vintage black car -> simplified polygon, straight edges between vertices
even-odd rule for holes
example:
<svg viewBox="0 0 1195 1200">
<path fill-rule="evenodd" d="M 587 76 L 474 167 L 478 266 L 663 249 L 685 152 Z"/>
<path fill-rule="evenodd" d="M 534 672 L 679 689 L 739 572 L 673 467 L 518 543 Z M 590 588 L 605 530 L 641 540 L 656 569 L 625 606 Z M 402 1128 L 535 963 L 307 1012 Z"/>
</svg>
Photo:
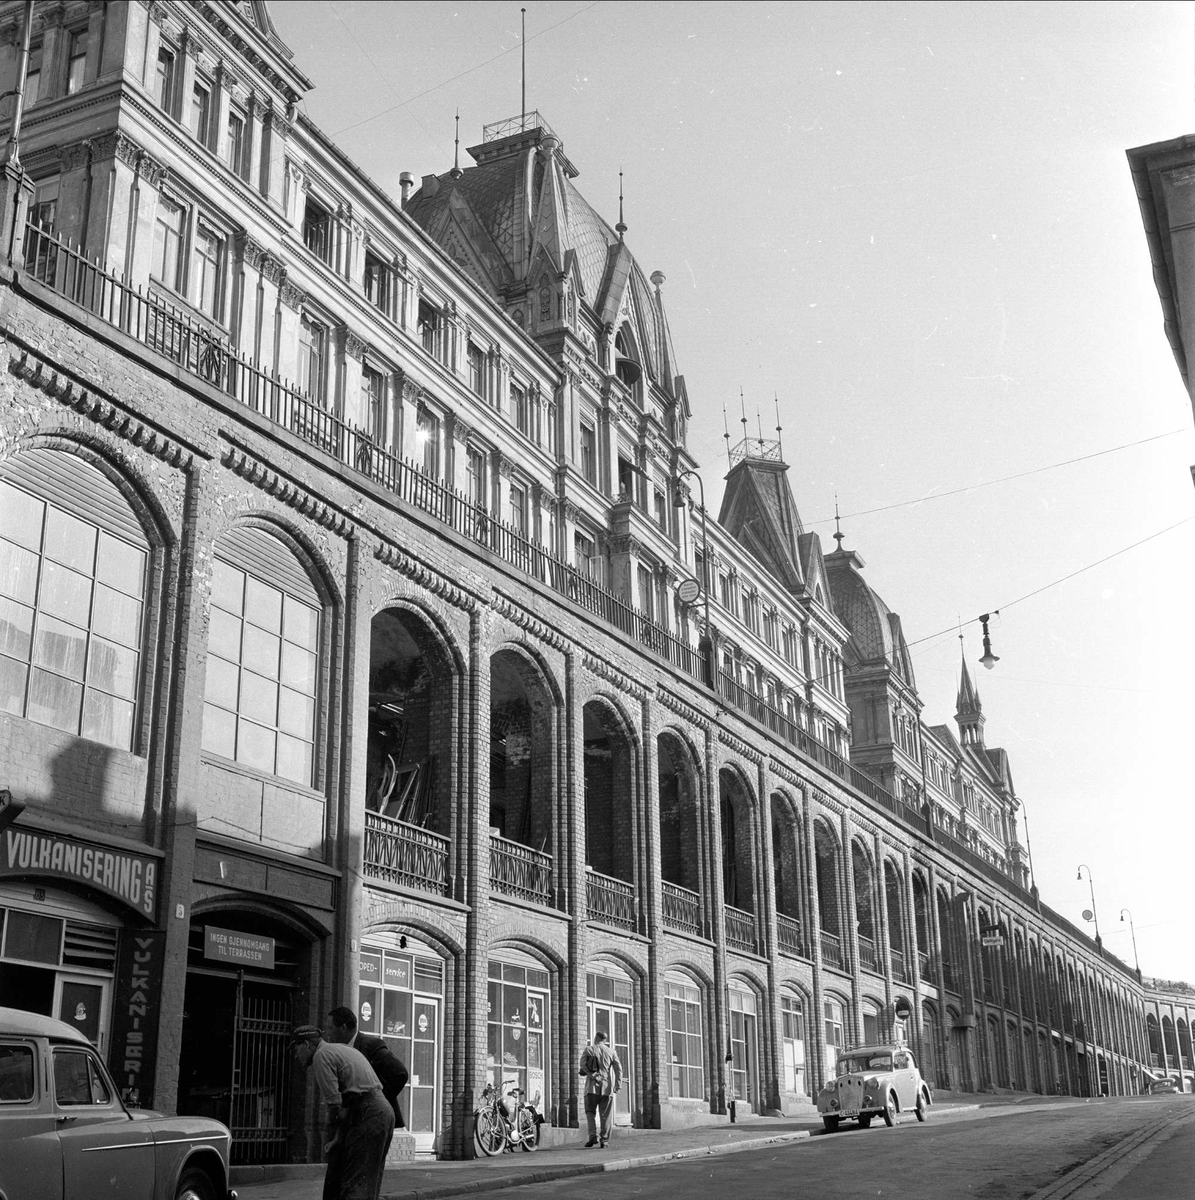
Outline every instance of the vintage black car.
<svg viewBox="0 0 1195 1200">
<path fill-rule="evenodd" d="M 911 1051 L 906 1045 L 882 1044 L 861 1047 L 839 1054 L 835 1076 L 821 1090 L 817 1099 L 817 1106 L 827 1132 L 836 1131 L 842 1119 L 853 1119 L 866 1129 L 876 1115 L 882 1116 L 887 1125 L 893 1125 L 898 1112 L 914 1111 L 919 1121 L 927 1120 L 932 1097 L 929 1087 L 921 1076 Z"/>
</svg>

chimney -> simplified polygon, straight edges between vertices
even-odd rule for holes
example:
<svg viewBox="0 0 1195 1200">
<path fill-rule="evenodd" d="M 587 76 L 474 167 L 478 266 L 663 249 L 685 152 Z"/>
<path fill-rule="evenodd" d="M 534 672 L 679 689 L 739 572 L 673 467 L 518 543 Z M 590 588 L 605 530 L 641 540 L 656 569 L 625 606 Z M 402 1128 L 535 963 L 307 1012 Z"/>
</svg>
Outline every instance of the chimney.
<svg viewBox="0 0 1195 1200">
<path fill-rule="evenodd" d="M 433 174 L 423 176 L 421 183 L 421 192 L 428 197 L 435 197 L 440 189 L 440 182 L 438 177 Z"/>
<path fill-rule="evenodd" d="M 407 204 L 411 190 L 414 185 L 414 176 L 410 171 L 405 171 L 400 174 L 400 180 L 401 205 L 404 209 Z"/>
</svg>

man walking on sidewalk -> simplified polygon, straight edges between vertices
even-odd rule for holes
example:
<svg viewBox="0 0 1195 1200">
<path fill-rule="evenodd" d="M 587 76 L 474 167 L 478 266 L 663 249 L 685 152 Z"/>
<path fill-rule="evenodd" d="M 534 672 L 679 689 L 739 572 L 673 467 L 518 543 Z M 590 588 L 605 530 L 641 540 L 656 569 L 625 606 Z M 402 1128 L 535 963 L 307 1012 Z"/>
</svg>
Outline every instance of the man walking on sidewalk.
<svg viewBox="0 0 1195 1200">
<path fill-rule="evenodd" d="M 598 1031 L 582 1053 L 578 1073 L 586 1079 L 584 1102 L 589 1138 L 585 1147 L 606 1146 L 612 1135 L 614 1096 L 621 1088 L 622 1070 L 617 1054 L 609 1044 L 605 1032 Z"/>
<path fill-rule="evenodd" d="M 399 1104 L 398 1097 L 407 1084 L 409 1076 L 406 1066 L 393 1052 L 383 1038 L 359 1032 L 355 1013 L 346 1006 L 337 1006 L 329 1012 L 330 1027 L 328 1037 L 329 1042 L 347 1045 L 363 1054 L 381 1082 L 384 1096 L 394 1111 L 396 1129 L 404 1128 L 405 1124 Z"/>
</svg>

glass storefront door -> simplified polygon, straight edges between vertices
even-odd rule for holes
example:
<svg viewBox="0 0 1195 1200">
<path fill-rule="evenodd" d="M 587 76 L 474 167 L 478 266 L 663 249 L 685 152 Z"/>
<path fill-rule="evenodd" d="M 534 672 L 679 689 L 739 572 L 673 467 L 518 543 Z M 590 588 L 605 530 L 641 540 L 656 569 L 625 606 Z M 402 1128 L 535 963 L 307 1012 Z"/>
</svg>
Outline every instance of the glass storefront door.
<svg viewBox="0 0 1195 1200">
<path fill-rule="evenodd" d="M 549 973 L 540 966 L 526 966 L 521 963 L 491 960 L 489 964 L 487 1026 L 488 1034 L 487 1069 L 489 1081 L 505 1095 L 515 1088 L 521 1089 L 542 1114 L 550 1107 L 547 1062 L 549 1039 Z"/>
<path fill-rule="evenodd" d="M 730 1068 L 730 1080 L 735 1100 L 750 1105 L 752 1112 L 760 1112 L 758 1088 L 757 1009 L 755 994 L 733 986 L 729 989 L 730 1013 L 730 1046 L 732 1057 Z"/>
<path fill-rule="evenodd" d="M 622 1086 L 615 1098 L 614 1121 L 627 1126 L 632 1123 L 635 1106 L 633 1034 L 634 991 L 630 976 L 611 963 L 595 963 L 586 977 L 588 1039 L 592 1039 L 599 1030 L 605 1033 L 618 1056 L 622 1069 Z"/>
</svg>

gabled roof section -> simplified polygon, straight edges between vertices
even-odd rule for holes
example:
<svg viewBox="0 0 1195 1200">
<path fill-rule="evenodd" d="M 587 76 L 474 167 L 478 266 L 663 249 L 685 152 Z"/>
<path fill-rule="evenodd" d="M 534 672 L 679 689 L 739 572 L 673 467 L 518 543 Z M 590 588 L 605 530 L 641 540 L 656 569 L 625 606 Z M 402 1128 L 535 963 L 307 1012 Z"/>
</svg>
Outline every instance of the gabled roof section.
<svg viewBox="0 0 1195 1200">
<path fill-rule="evenodd" d="M 733 466 L 727 477 L 718 521 L 740 544 L 764 564 L 781 584 L 794 592 L 804 592 L 805 586 L 800 540 L 804 532 L 787 478 L 787 465 L 781 462 L 744 457 Z"/>
<path fill-rule="evenodd" d="M 1012 779 L 1009 758 L 1007 752 L 1001 748 L 990 748 L 985 751 L 995 773 L 1000 780 L 1002 788 L 1010 794 L 1015 796 L 1015 790 Z"/>
<path fill-rule="evenodd" d="M 815 532 L 801 533 L 798 539 L 799 559 L 805 581 L 806 590 L 829 611 L 834 612 L 832 591 L 826 571 L 819 535 Z"/>
</svg>

